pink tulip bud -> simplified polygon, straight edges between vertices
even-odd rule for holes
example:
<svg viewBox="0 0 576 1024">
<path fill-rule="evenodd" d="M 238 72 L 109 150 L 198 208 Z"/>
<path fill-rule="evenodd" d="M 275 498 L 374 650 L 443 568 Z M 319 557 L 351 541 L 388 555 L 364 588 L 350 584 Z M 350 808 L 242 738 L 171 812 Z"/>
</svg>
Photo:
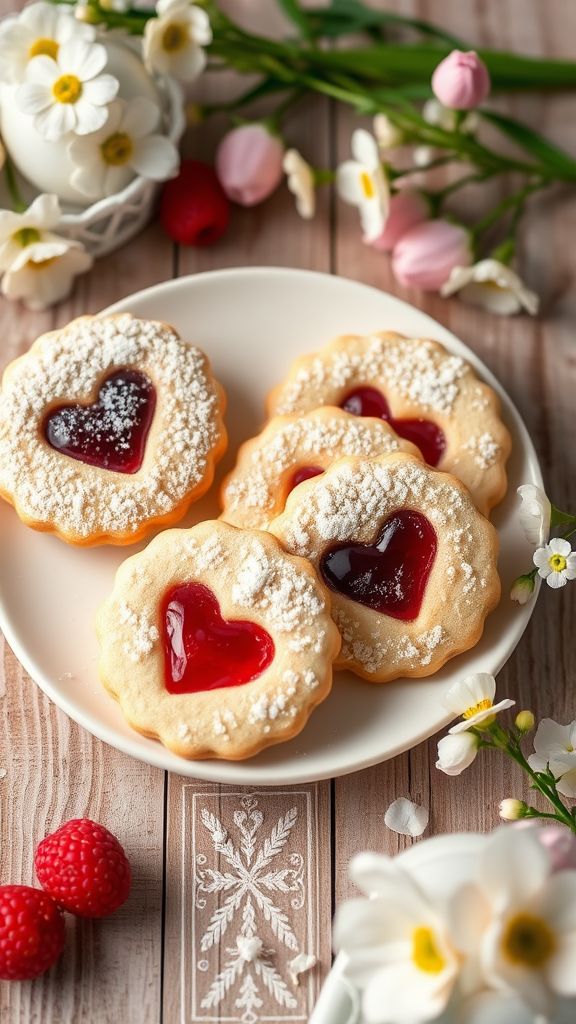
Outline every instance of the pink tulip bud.
<svg viewBox="0 0 576 1024">
<path fill-rule="evenodd" d="M 430 204 L 421 192 L 410 189 L 403 189 L 391 197 L 388 216 L 382 234 L 371 243 L 374 248 L 384 252 L 392 251 L 399 240 L 406 232 L 426 219 L 430 212 Z"/>
<path fill-rule="evenodd" d="M 488 96 L 491 84 L 488 70 L 475 51 L 465 52 L 454 50 L 436 68 L 432 77 L 432 88 L 438 100 L 447 108 L 457 110 L 470 110 L 480 105 Z"/>
<path fill-rule="evenodd" d="M 436 219 L 419 224 L 402 236 L 393 251 L 392 264 L 394 274 L 399 283 L 406 287 L 413 287 L 428 291 L 437 291 L 447 281 L 452 270 L 458 266 L 468 266 L 472 261 L 472 256 L 469 232 L 461 226 L 447 221 Z"/>
<path fill-rule="evenodd" d="M 217 175 L 224 190 L 229 199 L 243 206 L 249 207 L 262 202 L 276 189 L 283 177 L 282 163 L 284 150 L 281 140 L 270 133 L 262 123 L 254 123 L 240 126 L 229 131 L 220 142 L 216 155 L 215 164 Z"/>
</svg>

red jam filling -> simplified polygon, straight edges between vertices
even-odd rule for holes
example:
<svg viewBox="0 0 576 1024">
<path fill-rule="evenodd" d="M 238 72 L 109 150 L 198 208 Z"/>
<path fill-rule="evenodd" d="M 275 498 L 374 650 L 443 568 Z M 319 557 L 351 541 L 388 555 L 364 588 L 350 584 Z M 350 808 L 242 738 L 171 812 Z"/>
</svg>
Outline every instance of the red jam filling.
<svg viewBox="0 0 576 1024">
<path fill-rule="evenodd" d="M 274 642 L 266 630 L 248 621 L 227 621 L 222 618 L 218 601 L 210 589 L 200 583 L 185 583 L 172 588 L 165 594 L 161 607 L 161 621 L 163 626 L 164 672 L 165 688 L 172 694 L 190 693 L 239 686 L 257 678 L 272 662 L 275 652 Z"/>
<path fill-rule="evenodd" d="M 145 374 L 133 369 L 122 369 L 108 376 L 101 386 L 97 401 L 90 405 L 73 404 L 59 406 L 49 413 L 44 423 L 44 436 L 51 447 L 72 458 L 103 469 L 129 474 L 137 472 L 142 465 L 148 433 L 153 419 L 156 402 L 156 394 L 153 384 Z"/>
<path fill-rule="evenodd" d="M 291 493 L 300 483 L 322 474 L 325 471 L 320 467 L 309 465 L 311 466 L 300 466 L 294 473 L 289 480 L 287 494 Z"/>
<path fill-rule="evenodd" d="M 420 513 L 412 510 L 401 510 L 390 516 L 384 524 L 379 536 L 374 544 L 338 544 L 328 549 L 321 559 L 320 568 L 324 580 L 331 589 L 354 601 L 393 618 L 408 621 L 416 619 L 419 613 L 429 575 L 435 558 L 437 547 L 436 533 L 428 519 Z"/>
<path fill-rule="evenodd" d="M 354 415 L 380 418 L 388 422 L 398 435 L 411 442 L 419 448 L 426 462 L 432 466 L 437 466 L 444 452 L 446 445 L 444 433 L 437 425 L 430 421 L 422 419 L 396 419 L 392 416 L 387 402 L 383 394 L 377 389 L 370 387 L 361 387 L 348 394 L 341 404 L 341 408 Z"/>
</svg>

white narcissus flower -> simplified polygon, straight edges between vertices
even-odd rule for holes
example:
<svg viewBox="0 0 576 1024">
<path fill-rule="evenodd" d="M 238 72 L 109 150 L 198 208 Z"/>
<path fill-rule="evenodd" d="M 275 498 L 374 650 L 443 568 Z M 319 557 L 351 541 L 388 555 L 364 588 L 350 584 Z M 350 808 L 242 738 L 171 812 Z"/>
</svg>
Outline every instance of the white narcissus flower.
<svg viewBox="0 0 576 1024">
<path fill-rule="evenodd" d="M 61 214 L 57 197 L 52 195 L 39 195 L 24 213 L 20 214 L 9 211 L 0 211 L 0 272 L 4 273 L 1 288 L 3 294 L 10 299 L 21 299 L 32 310 L 42 310 L 62 299 L 69 293 L 75 276 L 85 272 L 91 267 L 93 260 L 80 243 L 68 241 L 50 230 L 58 224 Z"/>
<path fill-rule="evenodd" d="M 478 883 L 489 912 L 489 919 L 480 936 L 480 958 L 485 980 L 489 986 L 517 996 L 536 1014 L 549 1015 L 555 996 L 576 996 L 576 871 L 568 870 L 553 873 L 550 857 L 531 830 L 521 830 L 508 826 L 497 830 L 489 840 L 480 860 Z"/>
<path fill-rule="evenodd" d="M 551 514 L 551 504 L 545 492 L 539 487 L 533 484 L 520 485 L 517 492 L 521 500 L 519 515 L 520 523 L 529 542 L 538 546 L 542 546 L 548 541 L 550 528 Z"/>
<path fill-rule="evenodd" d="M 287 177 L 287 187 L 295 196 L 297 212 L 303 219 L 310 219 L 314 217 L 316 205 L 314 172 L 312 168 L 296 149 L 288 149 L 284 155 L 283 162 L 283 169 Z"/>
<path fill-rule="evenodd" d="M 438 759 L 435 767 L 449 776 L 456 776 L 462 773 L 476 758 L 479 748 L 479 739 L 474 734 L 466 731 L 462 731 L 457 734 L 449 734 L 440 740 L 437 747 Z"/>
<path fill-rule="evenodd" d="M 36 56 L 43 55 L 56 59 L 61 45 L 73 39 L 91 42 L 95 37 L 95 30 L 93 26 L 79 23 L 74 16 L 74 7 L 43 2 L 38 2 L 26 7 L 17 15 L 6 18 L 0 25 L 0 80 L 9 83 L 20 83 L 24 81 L 27 65 Z"/>
<path fill-rule="evenodd" d="M 450 941 L 446 924 L 438 908 L 433 905 L 414 880 L 388 857 L 362 853 L 351 862 L 350 877 L 371 899 L 358 899 L 345 903 L 337 910 L 334 927 L 335 948 L 344 950 L 347 956 L 346 976 L 362 991 L 363 1020 L 368 1024 L 390 1024 L 392 1007 L 395 1024 L 413 1024 L 434 1019 L 443 1011 L 449 1000 L 459 969 L 458 956 Z"/>
<path fill-rule="evenodd" d="M 539 298 L 535 293 L 526 287 L 519 276 L 509 267 L 494 258 L 487 258 L 467 267 L 454 267 L 448 280 L 441 288 L 441 294 L 446 297 L 459 292 L 461 299 L 500 315 L 514 315 L 523 309 L 532 315 L 536 315 L 539 307 Z"/>
<path fill-rule="evenodd" d="M 29 62 L 26 71 L 26 81 L 16 91 L 16 103 L 23 112 L 34 116 L 34 126 L 42 137 L 49 141 L 57 140 L 69 132 L 84 135 L 99 130 L 108 118 L 108 105 L 117 94 L 119 83 L 114 76 L 101 73 L 107 62 L 106 50 L 102 45 L 73 40 L 60 46 L 56 59 L 45 55 L 36 57 Z"/>
<path fill-rule="evenodd" d="M 375 138 L 365 129 L 356 129 L 352 135 L 351 148 L 354 159 L 343 163 L 338 167 L 336 181 L 339 195 L 345 201 L 358 207 L 365 242 L 372 242 L 382 234 L 389 211 L 390 199 L 389 185 L 381 161 L 379 148 Z"/>
<path fill-rule="evenodd" d="M 154 133 L 160 120 L 160 109 L 154 102 L 144 97 L 136 97 L 129 101 L 118 100 L 111 104 L 107 122 L 99 131 L 81 138 L 74 138 L 68 146 L 68 154 L 75 166 L 71 176 L 71 184 L 87 197 L 96 198 L 113 194 L 121 189 L 137 174 L 147 179 L 163 181 L 175 174 L 179 164 L 179 154 L 174 144 L 163 135 Z"/>
<path fill-rule="evenodd" d="M 564 726 L 548 718 L 542 720 L 539 724 L 534 739 L 534 754 L 529 756 L 528 761 L 534 771 L 542 772 L 549 768 L 557 781 L 556 785 L 560 794 L 576 800 L 576 721 Z"/>
<path fill-rule="evenodd" d="M 206 64 L 206 57 L 203 47 L 209 45 L 212 39 L 212 31 L 207 13 L 197 5 L 186 0 L 158 0 L 156 6 L 157 18 L 148 19 L 144 30 L 143 47 L 144 62 L 149 70 L 173 75 L 183 82 L 193 81 L 200 75 Z"/>
<path fill-rule="evenodd" d="M 545 545 L 534 551 L 533 560 L 538 569 L 538 575 L 546 580 L 547 584 L 554 589 L 564 587 L 568 581 L 576 578 L 576 552 L 573 552 L 568 540 L 554 537 Z"/>
<path fill-rule="evenodd" d="M 443 702 L 447 708 L 455 714 L 463 717 L 464 721 L 456 724 L 449 729 L 450 734 L 455 735 L 482 724 L 488 725 L 498 713 L 514 705 L 515 701 L 507 698 L 502 700 L 498 703 L 494 704 L 496 685 L 494 677 L 486 673 L 478 673 L 466 677 L 452 685 L 446 694 Z"/>
</svg>

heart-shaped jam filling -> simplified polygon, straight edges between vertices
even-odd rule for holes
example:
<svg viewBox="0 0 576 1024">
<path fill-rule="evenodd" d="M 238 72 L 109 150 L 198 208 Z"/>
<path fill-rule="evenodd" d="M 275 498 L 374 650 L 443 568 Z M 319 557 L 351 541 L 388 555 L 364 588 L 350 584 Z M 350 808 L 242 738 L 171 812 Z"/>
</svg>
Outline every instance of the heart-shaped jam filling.
<svg viewBox="0 0 576 1024">
<path fill-rule="evenodd" d="M 387 402 L 383 394 L 377 389 L 370 387 L 361 387 L 348 394 L 341 404 L 341 408 L 354 415 L 380 418 L 388 422 L 398 435 L 411 442 L 419 448 L 426 462 L 432 466 L 436 466 L 443 454 L 446 446 L 446 441 L 443 431 L 433 422 L 423 419 L 396 419 L 392 416 Z"/>
<path fill-rule="evenodd" d="M 122 369 L 108 376 L 101 386 L 96 402 L 90 405 L 73 404 L 59 406 L 49 413 L 44 423 L 44 437 L 54 449 L 75 459 L 102 469 L 129 474 L 137 472 L 142 465 L 147 437 L 153 418 L 156 401 L 155 389 L 149 378 L 139 370 Z"/>
<path fill-rule="evenodd" d="M 287 494 L 291 493 L 300 483 L 322 474 L 325 471 L 320 467 L 309 465 L 304 465 L 295 470 L 289 481 Z"/>
<path fill-rule="evenodd" d="M 405 621 L 412 621 L 418 616 L 429 576 L 437 551 L 437 537 L 432 525 L 423 514 L 411 510 L 400 510 L 386 520 L 376 541 L 372 544 L 337 544 L 327 550 L 322 557 L 320 567 L 323 578 L 330 588 L 350 599 L 386 615 Z"/>
<path fill-rule="evenodd" d="M 161 620 L 163 627 L 164 666 L 165 686 L 170 694 L 191 693 L 242 685 L 258 677 L 271 663 L 275 655 L 274 641 L 265 629 L 248 621 L 227 621 L 222 618 L 218 601 L 210 589 L 200 583 L 183 583 L 172 588 L 165 594 L 161 608 Z"/>
</svg>

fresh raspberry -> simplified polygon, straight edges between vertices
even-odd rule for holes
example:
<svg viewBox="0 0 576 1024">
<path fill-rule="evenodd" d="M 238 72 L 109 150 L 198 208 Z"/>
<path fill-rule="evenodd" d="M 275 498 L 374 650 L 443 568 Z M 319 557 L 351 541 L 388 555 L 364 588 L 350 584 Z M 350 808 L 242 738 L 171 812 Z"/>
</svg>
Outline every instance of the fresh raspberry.
<svg viewBox="0 0 576 1024">
<path fill-rule="evenodd" d="M 223 235 L 228 225 L 230 217 L 230 205 L 213 168 L 199 161 L 189 160 L 183 162 L 177 176 L 166 183 L 163 190 L 160 207 L 160 219 L 166 233 L 177 243 L 199 247 L 211 245 Z"/>
<path fill-rule="evenodd" d="M 88 819 L 75 819 L 64 824 L 55 832 L 44 839 L 37 848 L 35 859 L 36 872 L 42 886 L 65 910 L 82 917 L 102 917 L 112 913 L 125 902 L 129 894 L 131 881 L 131 869 L 123 849 L 117 839 L 103 826 Z"/>
<path fill-rule="evenodd" d="M 64 947 L 65 929 L 62 912 L 52 898 L 40 889 L 22 885 L 0 885 L 0 980 L 27 980 L 37 977 L 53 965 L 58 959 Z"/>
</svg>

